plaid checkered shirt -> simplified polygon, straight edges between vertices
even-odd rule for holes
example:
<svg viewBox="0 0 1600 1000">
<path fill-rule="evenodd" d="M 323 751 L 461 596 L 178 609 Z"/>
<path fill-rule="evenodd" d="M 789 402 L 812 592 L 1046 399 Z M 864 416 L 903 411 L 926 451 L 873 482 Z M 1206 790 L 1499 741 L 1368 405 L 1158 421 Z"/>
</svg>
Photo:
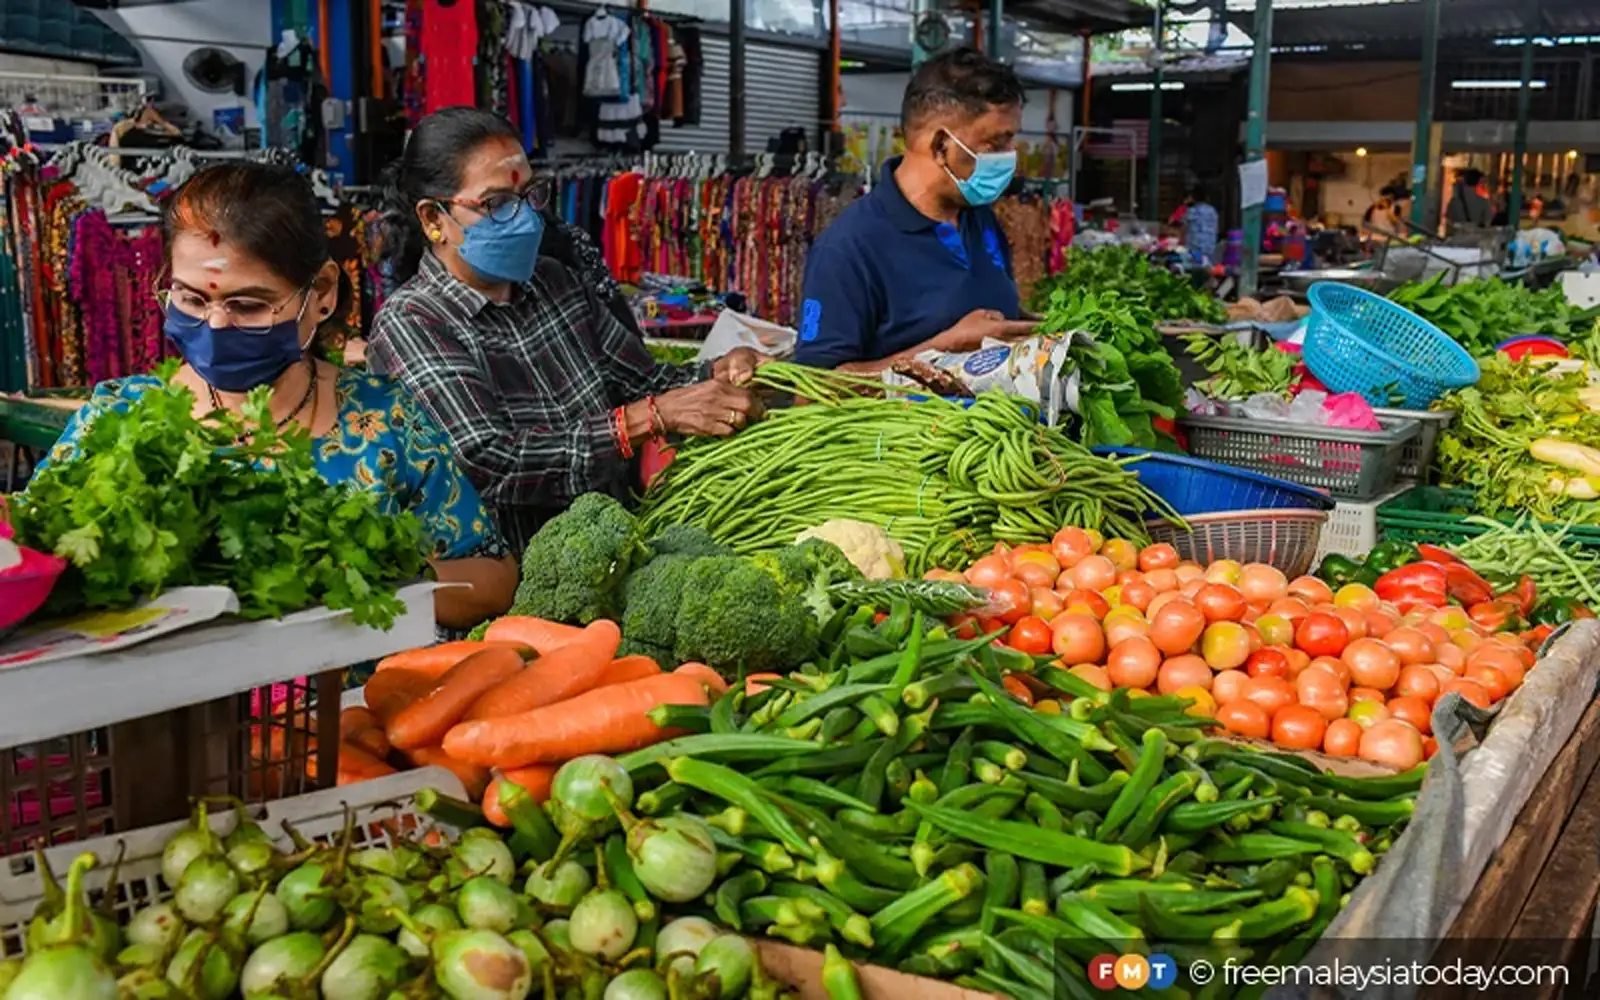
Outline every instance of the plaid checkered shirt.
<svg viewBox="0 0 1600 1000">
<path fill-rule="evenodd" d="M 510 301 L 501 304 L 455 279 L 430 251 L 423 256 L 419 272 L 386 302 L 376 318 L 366 357 L 371 370 L 400 380 L 450 437 L 457 460 L 495 515 L 503 534 L 519 555 L 538 528 L 583 492 L 606 492 L 624 498 L 635 480 L 632 464 L 621 456 L 613 432 L 612 411 L 618 406 L 696 382 L 704 377 L 700 367 L 657 363 L 640 338 L 618 322 L 595 293 L 558 261 L 542 257 L 530 282 L 516 288 Z"/>
</svg>

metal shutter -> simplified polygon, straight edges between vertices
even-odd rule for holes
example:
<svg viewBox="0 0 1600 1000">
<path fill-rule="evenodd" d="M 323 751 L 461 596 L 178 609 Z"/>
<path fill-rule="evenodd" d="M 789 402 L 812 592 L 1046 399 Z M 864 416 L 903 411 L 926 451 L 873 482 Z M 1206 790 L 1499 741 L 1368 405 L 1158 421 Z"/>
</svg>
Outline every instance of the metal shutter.
<svg viewBox="0 0 1600 1000">
<path fill-rule="evenodd" d="M 746 58 L 746 152 L 765 151 L 767 141 L 787 127 L 805 127 L 811 142 L 815 144 L 820 113 L 821 56 L 815 48 L 749 43 Z M 700 125 L 684 128 L 662 127 L 658 151 L 726 152 L 728 148 L 729 43 L 727 37 L 702 34 L 702 101 Z"/>
</svg>

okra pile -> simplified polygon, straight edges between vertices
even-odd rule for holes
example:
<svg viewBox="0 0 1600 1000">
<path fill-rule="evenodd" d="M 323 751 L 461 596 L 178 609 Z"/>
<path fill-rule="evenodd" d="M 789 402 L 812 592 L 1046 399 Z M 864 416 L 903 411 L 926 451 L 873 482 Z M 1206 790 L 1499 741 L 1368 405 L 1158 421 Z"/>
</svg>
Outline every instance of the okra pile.
<svg viewBox="0 0 1600 1000">
<path fill-rule="evenodd" d="M 1364 779 L 1327 774 L 1302 757 L 1259 750 L 1215 735 L 1213 721 L 1186 714 L 1187 700 L 1103 692 L 1051 663 L 996 644 L 992 635 L 963 641 L 902 605 L 883 618 L 864 608 L 830 629 L 825 660 L 784 678 L 751 680 L 706 707 L 663 706 L 656 721 L 691 733 L 617 759 L 637 793 L 633 808 L 648 817 L 699 816 L 717 847 L 715 880 L 688 908 L 740 932 L 770 936 L 1024 1000 L 1048 1000 L 1060 984 L 1066 996 L 1094 997 L 1084 965 L 1097 955 L 1160 950 L 1184 967 L 1197 958 L 1292 964 L 1309 949 L 1411 817 L 1426 768 Z M 1018 697 L 1020 676 L 1054 691 L 1061 713 L 1037 712 Z M 1227 996 L 1214 981 L 1204 996 Z"/>
</svg>

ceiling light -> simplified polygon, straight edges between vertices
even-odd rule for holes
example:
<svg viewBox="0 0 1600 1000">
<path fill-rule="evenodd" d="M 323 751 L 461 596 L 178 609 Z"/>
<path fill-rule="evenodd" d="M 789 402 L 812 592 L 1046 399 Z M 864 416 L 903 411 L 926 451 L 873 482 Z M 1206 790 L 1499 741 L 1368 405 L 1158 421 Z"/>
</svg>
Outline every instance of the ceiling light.
<svg viewBox="0 0 1600 1000">
<path fill-rule="evenodd" d="M 1477 80 L 1458 80 L 1451 82 L 1452 89 L 1461 90 L 1516 90 L 1521 88 L 1522 84 L 1520 80 L 1498 80 L 1481 79 Z M 1528 82 L 1527 86 L 1531 89 L 1545 89 L 1548 82 L 1540 78 Z"/>
<path fill-rule="evenodd" d="M 1359 158 L 1363 158 L 1367 156 L 1368 152 L 1367 148 L 1363 146 L 1364 147 L 1358 147 L 1355 151 L 1355 155 Z"/>
<path fill-rule="evenodd" d="M 1117 92 L 1148 92 L 1154 90 L 1154 84 L 1147 82 L 1139 82 L 1135 83 L 1114 83 L 1110 89 Z M 1185 84 L 1179 80 L 1171 82 L 1163 82 L 1160 87 L 1164 91 L 1180 91 L 1185 89 Z"/>
</svg>

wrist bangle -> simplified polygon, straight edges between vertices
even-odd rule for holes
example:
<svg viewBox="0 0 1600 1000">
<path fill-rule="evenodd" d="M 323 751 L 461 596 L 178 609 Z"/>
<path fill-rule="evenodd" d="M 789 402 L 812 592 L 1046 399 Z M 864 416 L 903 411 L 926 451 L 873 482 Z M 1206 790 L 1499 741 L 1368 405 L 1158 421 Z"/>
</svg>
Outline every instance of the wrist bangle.
<svg viewBox="0 0 1600 1000">
<path fill-rule="evenodd" d="M 651 395 L 646 397 L 648 411 L 649 423 L 653 437 L 660 438 L 665 436 L 666 429 L 658 410 L 655 397 Z"/>
<path fill-rule="evenodd" d="M 619 451 L 624 459 L 631 459 L 634 453 L 627 433 L 625 407 L 619 406 L 613 412 L 612 418 L 613 424 L 613 431 Z"/>
</svg>

